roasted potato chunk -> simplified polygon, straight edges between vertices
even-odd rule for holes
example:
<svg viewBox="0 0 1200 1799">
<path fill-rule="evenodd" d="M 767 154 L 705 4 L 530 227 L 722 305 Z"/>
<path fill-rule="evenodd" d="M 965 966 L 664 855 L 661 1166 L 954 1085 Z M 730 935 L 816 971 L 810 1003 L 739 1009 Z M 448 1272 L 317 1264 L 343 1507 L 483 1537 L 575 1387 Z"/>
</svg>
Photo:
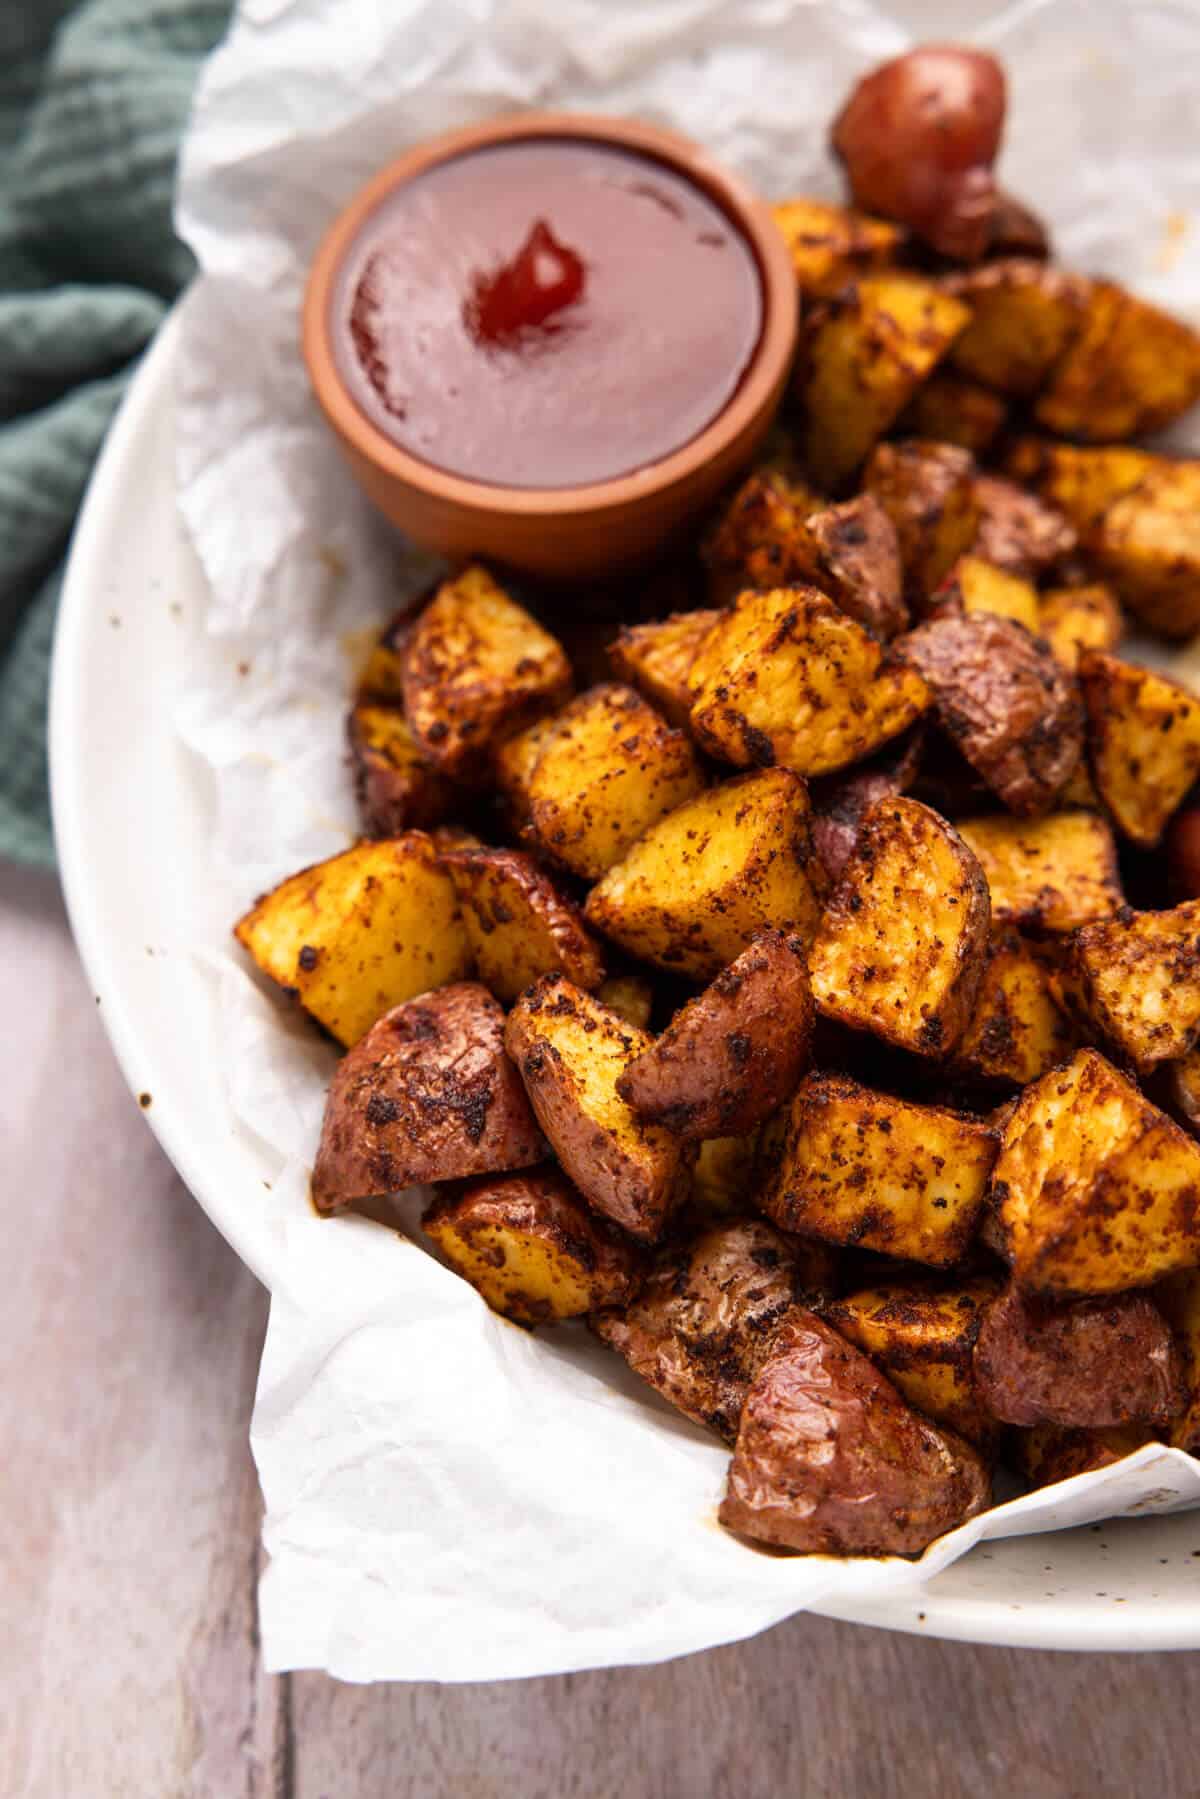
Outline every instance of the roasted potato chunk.
<svg viewBox="0 0 1200 1799">
<path fill-rule="evenodd" d="M 628 1024 L 644 1031 L 648 1028 L 652 1012 L 654 995 L 651 983 L 643 976 L 633 974 L 608 977 L 596 990 L 598 998 Z"/>
<path fill-rule="evenodd" d="M 752 1133 L 746 1136 L 711 1138 L 698 1143 L 692 1173 L 691 1202 L 705 1216 L 720 1217 L 748 1211 L 756 1183 L 758 1133 Z"/>
<path fill-rule="evenodd" d="M 1045 500 L 998 476 L 977 474 L 973 484 L 979 524 L 971 548 L 974 555 L 1007 572 L 1030 579 L 1071 555 L 1078 547 L 1078 534 L 1068 518 Z"/>
<path fill-rule="evenodd" d="M 1176 1061 L 1168 1064 L 1164 1072 L 1164 1102 L 1194 1136 L 1200 1137 L 1200 1049 L 1193 1049 Z"/>
<path fill-rule="evenodd" d="M 824 504 L 816 493 L 785 470 L 764 465 L 752 472 L 738 488 L 703 541 L 702 554 L 712 576 L 710 586 L 714 598 L 724 604 L 743 588 L 766 589 L 804 576 L 807 567 L 803 520 Z"/>
<path fill-rule="evenodd" d="M 950 613 L 926 622 L 900 641 L 899 653 L 919 671 L 933 695 L 935 715 L 946 734 L 1011 812 L 1024 816 L 1049 811 L 1079 761 L 1083 747 L 1083 713 L 1074 682 L 1050 652 L 1020 624 L 989 612 L 970 615 Z"/>
<path fill-rule="evenodd" d="M 1113 913 L 1123 904 L 1114 840 L 1107 823 L 1096 813 L 1078 809 L 1060 811 L 1042 819 L 1018 819 L 1001 816 L 960 820 L 957 828 L 982 867 L 990 892 L 993 920 L 1041 932 L 1060 933 Z"/>
<path fill-rule="evenodd" d="M 592 1207 L 638 1239 L 654 1242 L 682 1194 L 686 1175 L 678 1142 L 668 1132 L 639 1120 L 616 1091 L 618 1078 L 651 1039 L 593 997 L 560 976 L 546 976 L 524 993 L 509 1016 L 504 1039 L 518 1067 L 538 1120 L 563 1167 Z"/>
<path fill-rule="evenodd" d="M 692 729 L 700 745 L 713 756 L 740 766 L 780 764 L 803 774 L 825 773 L 861 759 L 912 724 L 930 702 L 924 683 L 912 669 L 892 665 L 873 638 L 813 587 L 793 587 L 743 595 L 735 611 L 725 614 L 707 638 L 692 668 Z"/>
<path fill-rule="evenodd" d="M 294 874 L 258 900 L 236 925 L 234 934 L 264 974 L 298 997 L 305 1010 L 346 1047 L 356 1043 L 376 1020 L 400 1002 L 470 973 L 472 956 L 452 885 L 428 836 L 415 832 L 392 840 L 359 843 L 341 854 Z"/>
<path fill-rule="evenodd" d="M 1150 1103 L 1096 1051 L 1082 1048 L 1068 1064 L 1052 1070 L 1025 1089 L 1004 1131 L 993 1186 L 1006 1252 L 1018 1285 L 1027 1292 L 1064 1296 L 1110 1293 L 1148 1285 L 1176 1269 L 1200 1265 L 1200 1146 Z"/>
<path fill-rule="evenodd" d="M 530 810 L 530 782 L 542 750 L 557 727 L 560 714 L 549 714 L 495 747 L 492 754 L 492 773 L 503 799 L 508 821 L 515 833 L 528 825 Z"/>
<path fill-rule="evenodd" d="M 1200 773 L 1200 698 L 1162 675 L 1134 666 L 1102 652 L 1086 651 L 1080 658 L 1078 676 L 1087 716 L 1089 752 L 1094 781 L 1119 831 L 1138 845 L 1157 845 L 1169 820 Z"/>
<path fill-rule="evenodd" d="M 1184 1389 L 1183 1400 L 1172 1421 L 1167 1440 L 1173 1446 L 1195 1454 L 1200 1453 L 1200 1272 L 1186 1271 L 1168 1277 L 1155 1289 L 1154 1298 L 1172 1328 Z"/>
<path fill-rule="evenodd" d="M 765 1221 L 748 1218 L 713 1224 L 688 1244 L 661 1248 L 641 1292 L 626 1309 L 597 1312 L 591 1321 L 596 1334 L 626 1360 L 631 1368 L 688 1417 L 713 1429 L 728 1444 L 734 1443 L 745 1395 L 781 1327 L 799 1305 L 824 1297 L 832 1277 L 832 1259 L 824 1250 L 789 1243 Z"/>
<path fill-rule="evenodd" d="M 454 883 L 478 977 L 506 1005 L 542 974 L 561 973 L 579 987 L 591 990 L 599 985 L 605 972 L 600 949 L 574 906 L 530 857 L 514 850 L 470 847 L 441 853 L 441 861 Z"/>
<path fill-rule="evenodd" d="M 811 794 L 813 806 L 812 833 L 814 846 L 831 883 L 841 877 L 857 843 L 862 821 L 872 805 L 878 800 L 890 798 L 908 789 L 919 772 L 924 732 L 919 724 L 913 732 L 893 743 L 866 766 L 815 784 Z"/>
<path fill-rule="evenodd" d="M 529 779 L 530 831 L 538 848 L 584 879 L 596 880 L 621 859 L 646 830 L 702 788 L 704 782 L 689 739 L 670 725 L 632 689 L 612 682 L 586 691 L 559 715 L 555 730 L 546 737 Z"/>
<path fill-rule="evenodd" d="M 861 494 L 852 499 L 814 512 L 804 523 L 803 536 L 806 577 L 831 595 L 840 610 L 863 625 L 872 635 L 884 641 L 906 627 L 910 615 L 902 597 L 902 574 L 897 533 L 884 508 L 872 494 Z"/>
<path fill-rule="evenodd" d="M 571 670 L 562 646 L 505 593 L 485 568 L 474 564 L 441 586 L 415 623 L 408 645 L 403 685 L 405 714 L 415 739 L 428 760 L 448 774 L 461 775 L 479 770 L 491 744 L 560 702 L 570 690 Z"/>
<path fill-rule="evenodd" d="M 529 1167 L 543 1160 L 547 1151 L 516 1070 L 504 1052 L 504 1015 L 493 996 L 479 984 L 459 982 L 399 1005 L 380 1019 L 337 1065 L 329 1091 L 311 1186 L 313 1202 L 321 1213 L 336 1212 L 356 1201 L 401 1191 L 411 1185 Z"/>
<path fill-rule="evenodd" d="M 371 705 L 401 708 L 403 699 L 403 678 L 408 645 L 416 609 L 409 605 L 393 616 L 371 648 L 356 686 L 356 701 Z"/>
<path fill-rule="evenodd" d="M 973 1354 L 976 1388 L 990 1415 L 1005 1423 L 1026 1427 L 1041 1423 L 1083 1428 L 1106 1428 L 1136 1422 L 1166 1423 L 1180 1408 L 1183 1397 L 1179 1360 L 1166 1321 L 1148 1297 L 1130 1292 L 1076 1301 L 1049 1300 L 1027 1295 L 1011 1285 L 986 1309 Z"/>
<path fill-rule="evenodd" d="M 853 1293 L 822 1307 L 822 1317 L 875 1362 L 910 1404 L 936 1423 L 944 1424 L 977 1447 L 993 1449 L 998 1432 L 981 1405 L 974 1385 L 972 1358 L 984 1311 L 998 1292 L 997 1283 L 983 1276 L 952 1286 L 911 1279 Z"/>
<path fill-rule="evenodd" d="M 788 245 L 802 295 L 817 296 L 835 294 L 855 277 L 895 263 L 905 243 L 905 232 L 894 223 L 830 203 L 799 196 L 771 206 L 775 222 Z"/>
<path fill-rule="evenodd" d="M 673 614 L 669 618 L 640 625 L 623 626 L 607 653 L 615 675 L 638 691 L 673 727 L 687 728 L 691 706 L 690 674 L 698 649 L 721 614 L 713 608 Z"/>
<path fill-rule="evenodd" d="M 943 368 L 933 375 L 918 391 L 899 424 L 900 434 L 956 445 L 975 455 L 982 455 L 998 436 L 1006 421 L 1008 408 L 1001 397 L 983 385 Z"/>
<path fill-rule="evenodd" d="M 713 978 L 763 927 L 774 927 L 811 941 L 821 908 L 813 885 L 817 867 L 809 836 L 809 805 L 804 782 L 787 769 L 772 769 L 724 782 L 686 803 L 651 829 L 591 891 L 584 907 L 587 920 L 633 955 L 661 967 L 703 980 Z"/>
<path fill-rule="evenodd" d="M 950 360 L 957 370 L 1008 396 L 1025 397 L 1036 393 L 1082 326 L 1089 284 L 1084 279 L 1030 258 L 1012 258 L 992 262 L 946 279 L 945 288 L 970 306 L 971 320 L 952 346 Z"/>
<path fill-rule="evenodd" d="M 634 1295 L 641 1275 L 636 1252 L 627 1240 L 592 1211 L 560 1172 L 547 1168 L 504 1177 L 486 1176 L 457 1189 L 442 1190 L 422 1218 L 422 1226 L 456 1272 L 476 1288 L 492 1310 L 531 1327 L 586 1314 L 597 1307 L 624 1304 Z"/>
<path fill-rule="evenodd" d="M 1039 1489 L 1119 1462 L 1154 1438 L 1156 1434 L 1151 1426 L 1131 1425 L 1099 1430 L 1070 1429 L 1049 1425 L 1041 1425 L 1016 1433 L 1013 1444 L 1017 1464 L 1032 1488 Z"/>
<path fill-rule="evenodd" d="M 1162 428 L 1183 414 L 1200 395 L 1200 336 L 1191 327 L 1110 281 L 1091 281 L 1082 328 L 1072 338 L 1034 403 L 1034 414 L 1042 425 L 1057 434 L 1096 443 L 1120 442 Z"/>
<path fill-rule="evenodd" d="M 935 614 L 959 612 L 966 616 L 985 614 L 1008 619 L 1035 633 L 1039 626 L 1039 605 L 1037 592 L 1032 583 L 976 556 L 961 556 L 937 592 Z"/>
<path fill-rule="evenodd" d="M 819 1012 L 923 1056 L 943 1057 L 953 1049 L 971 1016 L 985 960 L 990 915 L 987 884 L 972 850 L 941 816 L 911 798 L 878 801 L 865 816 L 855 850 L 829 902 L 810 955 L 810 975 Z"/>
<path fill-rule="evenodd" d="M 1111 588 L 1102 582 L 1080 586 L 1049 589 L 1040 598 L 1037 621 L 1029 627 L 1046 639 L 1054 653 L 1067 669 L 1076 671 L 1082 653 L 1087 650 L 1109 651 L 1119 646 L 1123 633 L 1123 620 L 1119 604 Z"/>
<path fill-rule="evenodd" d="M 1073 990 L 1088 1022 L 1144 1074 L 1160 1062 L 1185 1056 L 1200 1035 L 1200 899 L 1168 911 L 1139 913 L 1126 909 L 1112 918 L 1087 925 L 1074 934 L 1070 943 Z"/>
<path fill-rule="evenodd" d="M 978 1079 L 1025 1085 L 1065 1058 L 1074 1046 L 1075 1036 L 1053 998 L 1043 965 L 1015 930 L 1002 926 L 993 929 L 984 971 L 972 1015 L 955 1053 L 955 1069 Z"/>
<path fill-rule="evenodd" d="M 854 1245 L 933 1266 L 947 1266 L 962 1258 L 974 1232 L 999 1140 L 985 1124 L 944 1108 L 916 1105 L 875 1092 L 839 1075 L 811 1075 L 801 1084 L 791 1103 L 781 1156 L 773 1179 L 759 1196 L 760 1209 L 782 1229 L 841 1245 Z"/>
<path fill-rule="evenodd" d="M 845 484 L 896 419 L 969 321 L 969 308 L 934 284 L 911 274 L 885 273 L 867 276 L 824 303 L 812 322 L 798 363 L 797 388 L 806 421 L 803 448 L 804 462 L 817 485 L 833 493 Z"/>
<path fill-rule="evenodd" d="M 970 1446 L 911 1410 L 886 1378 L 832 1328 L 809 1311 L 782 1329 L 777 1353 L 764 1364 L 747 1393 L 719 1520 L 726 1528 L 765 1543 L 804 1552 L 843 1555 L 912 1554 L 988 1506 L 991 1483 L 984 1464 Z"/>
<path fill-rule="evenodd" d="M 1034 489 L 1065 516 L 1085 544 L 1092 542 L 1098 525 L 1115 502 L 1138 487 L 1154 470 L 1174 466 L 1168 460 L 1124 445 L 1086 448 L 1027 435 L 1010 444 L 1005 460 L 1006 471 L 1013 479 Z"/>
<path fill-rule="evenodd" d="M 765 931 L 726 968 L 705 991 L 682 1008 L 661 1035 L 629 1065 L 617 1082 L 617 1090 L 641 1119 L 661 1125 L 685 1141 L 746 1135 L 791 1095 L 808 1060 L 814 1013 L 803 942 L 780 932 Z"/>
<path fill-rule="evenodd" d="M 372 837 L 397 836 L 410 829 L 427 829 L 440 823 L 452 808 L 455 793 L 452 784 L 424 760 L 400 708 L 358 702 L 346 721 L 356 797 L 365 832 Z"/>
<path fill-rule="evenodd" d="M 914 609 L 921 612 L 958 558 L 969 549 L 976 536 L 979 522 L 974 462 L 969 453 L 953 445 L 910 439 L 878 445 L 872 453 L 864 474 L 864 486 L 880 501 L 897 530 L 907 600 Z"/>
</svg>

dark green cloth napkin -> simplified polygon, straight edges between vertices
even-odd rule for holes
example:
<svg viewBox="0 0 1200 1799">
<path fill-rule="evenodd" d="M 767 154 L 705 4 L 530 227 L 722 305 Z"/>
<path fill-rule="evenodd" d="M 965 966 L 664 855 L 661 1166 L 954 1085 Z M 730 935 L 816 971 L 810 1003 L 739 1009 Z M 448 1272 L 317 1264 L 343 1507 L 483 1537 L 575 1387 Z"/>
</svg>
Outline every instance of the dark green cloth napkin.
<svg viewBox="0 0 1200 1799">
<path fill-rule="evenodd" d="M 62 560 L 93 462 L 139 356 L 191 270 L 191 259 L 172 231 L 171 210 L 176 151 L 200 62 L 223 34 L 230 0 L 0 0 L 0 855 L 38 864 L 52 862 L 45 741 L 49 657 Z"/>
</svg>

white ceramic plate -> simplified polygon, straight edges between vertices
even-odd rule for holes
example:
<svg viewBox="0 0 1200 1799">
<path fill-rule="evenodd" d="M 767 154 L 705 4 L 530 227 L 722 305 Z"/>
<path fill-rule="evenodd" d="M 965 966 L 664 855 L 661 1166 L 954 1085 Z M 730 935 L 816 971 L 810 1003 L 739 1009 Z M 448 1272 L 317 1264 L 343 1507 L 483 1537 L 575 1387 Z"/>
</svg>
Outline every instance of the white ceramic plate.
<svg viewBox="0 0 1200 1799">
<path fill-rule="evenodd" d="M 190 951 L 202 907 L 213 798 L 205 772 L 176 738 L 171 723 L 172 698 L 204 615 L 206 584 L 176 514 L 173 471 L 173 367 L 179 332 L 173 319 L 152 347 L 109 437 L 77 527 L 63 592 L 54 654 L 50 738 L 53 803 L 63 882 L 77 943 L 122 1070 L 166 1152 L 218 1228 L 269 1288 L 272 1248 L 259 1220 L 262 1186 L 274 1168 L 270 1157 L 228 1115 L 221 1070 L 199 1047 L 211 1043 L 216 981 Z M 978 1547 L 928 1584 L 917 1599 L 828 1610 L 848 1620 L 954 1639 L 1030 1647 L 1101 1650 L 1200 1648 L 1200 1512 L 997 1542 Z"/>
</svg>

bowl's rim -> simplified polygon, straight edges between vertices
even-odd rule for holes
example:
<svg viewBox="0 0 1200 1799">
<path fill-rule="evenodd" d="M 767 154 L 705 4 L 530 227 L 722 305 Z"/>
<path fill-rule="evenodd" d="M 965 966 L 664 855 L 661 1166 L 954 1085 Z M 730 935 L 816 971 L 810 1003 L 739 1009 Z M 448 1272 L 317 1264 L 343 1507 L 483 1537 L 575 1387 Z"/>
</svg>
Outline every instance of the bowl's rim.
<svg viewBox="0 0 1200 1799">
<path fill-rule="evenodd" d="M 311 266 L 302 307 L 301 334 L 303 356 L 315 395 L 330 424 L 350 448 L 390 480 L 421 492 L 446 506 L 533 519 L 616 512 L 648 494 L 673 490 L 729 450 L 775 400 L 795 351 L 800 304 L 790 252 L 767 203 L 695 142 L 681 133 L 636 119 L 588 113 L 534 111 L 506 115 L 429 138 L 389 162 L 353 196 L 325 232 Z M 552 138 L 596 142 L 646 155 L 688 178 L 717 203 L 743 235 L 757 263 L 762 288 L 763 324 L 752 359 L 730 401 L 706 427 L 676 450 L 633 471 L 599 482 L 562 488 L 511 487 L 454 474 L 405 451 L 374 424 L 359 407 L 339 373 L 329 329 L 331 295 L 346 256 L 367 218 L 393 191 L 429 169 L 472 152 L 507 143 Z"/>
</svg>

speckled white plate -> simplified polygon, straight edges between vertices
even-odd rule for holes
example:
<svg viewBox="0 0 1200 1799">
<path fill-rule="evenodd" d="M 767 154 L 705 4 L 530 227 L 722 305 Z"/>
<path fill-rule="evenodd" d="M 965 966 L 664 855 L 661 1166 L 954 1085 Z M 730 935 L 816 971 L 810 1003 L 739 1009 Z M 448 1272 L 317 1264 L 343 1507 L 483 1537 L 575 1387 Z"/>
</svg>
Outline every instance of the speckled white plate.
<svg viewBox="0 0 1200 1799">
<path fill-rule="evenodd" d="M 271 1286 L 273 1245 L 260 1221 L 262 1187 L 274 1168 L 268 1153 L 229 1116 L 220 1066 L 203 1047 L 212 1042 L 215 979 L 194 951 L 223 938 L 229 922 L 205 913 L 205 868 L 214 802 L 205 773 L 173 733 L 171 704 L 207 604 L 206 584 L 176 514 L 173 475 L 173 365 L 178 339 L 174 320 L 164 328 L 131 389 L 94 476 L 71 551 L 55 644 L 50 737 L 53 802 L 63 881 L 76 940 L 121 1067 L 164 1149 L 219 1229 L 266 1285 Z M 1200 1511 L 983 1544 L 929 1582 L 916 1600 L 828 1609 L 840 1618 L 953 1639 L 1042 1648 L 1104 1650 L 1200 1648 Z"/>
</svg>

